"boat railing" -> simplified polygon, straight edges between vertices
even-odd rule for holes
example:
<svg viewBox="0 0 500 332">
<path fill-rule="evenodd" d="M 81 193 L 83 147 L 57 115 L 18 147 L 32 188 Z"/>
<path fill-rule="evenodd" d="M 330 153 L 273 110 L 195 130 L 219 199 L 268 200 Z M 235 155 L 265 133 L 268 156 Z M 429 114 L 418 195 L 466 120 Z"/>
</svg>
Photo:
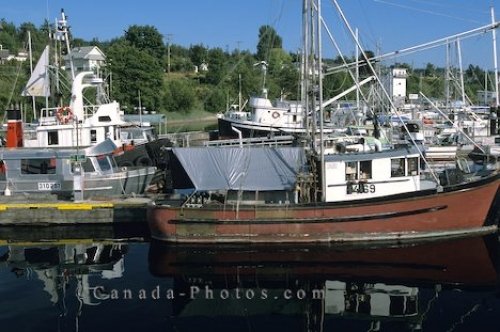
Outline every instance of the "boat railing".
<svg viewBox="0 0 500 332">
<path fill-rule="evenodd" d="M 267 137 L 257 137 L 237 139 L 229 139 L 221 140 L 205 141 L 203 146 L 215 146 L 219 147 L 228 146 L 233 146 L 241 144 L 244 145 L 249 145 L 253 146 L 257 145 L 266 146 L 276 146 L 291 145 L 295 142 L 295 138 L 290 135 L 284 135 L 282 136 L 277 136 L 269 138 Z"/>
<path fill-rule="evenodd" d="M 57 113 L 62 107 L 50 107 L 48 108 L 42 108 L 40 111 L 39 121 L 40 125 L 52 125 L 60 123 L 57 117 Z M 94 105 L 84 106 L 84 114 L 83 119 L 78 119 L 83 121 L 90 117 L 94 115 L 98 108 L 98 106 Z"/>
</svg>

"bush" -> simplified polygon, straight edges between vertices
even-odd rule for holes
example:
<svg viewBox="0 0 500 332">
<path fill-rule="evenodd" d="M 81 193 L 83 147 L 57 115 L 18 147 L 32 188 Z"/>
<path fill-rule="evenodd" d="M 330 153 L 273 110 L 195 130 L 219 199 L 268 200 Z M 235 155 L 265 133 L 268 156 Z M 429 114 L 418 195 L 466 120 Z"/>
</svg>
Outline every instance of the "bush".
<svg viewBox="0 0 500 332">
<path fill-rule="evenodd" d="M 190 83 L 190 82 L 186 80 L 179 79 L 177 80 L 173 80 L 167 83 L 163 97 L 163 104 L 167 112 L 176 112 L 187 113 L 191 110 L 194 105 L 196 97 L 195 94 L 194 89 Z"/>
</svg>

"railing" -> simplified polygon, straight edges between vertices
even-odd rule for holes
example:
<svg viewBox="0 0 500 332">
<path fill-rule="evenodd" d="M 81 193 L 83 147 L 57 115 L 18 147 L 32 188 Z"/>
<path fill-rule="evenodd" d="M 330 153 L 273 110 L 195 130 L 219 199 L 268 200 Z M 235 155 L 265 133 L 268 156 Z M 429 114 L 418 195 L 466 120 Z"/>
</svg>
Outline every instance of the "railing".
<svg viewBox="0 0 500 332">
<path fill-rule="evenodd" d="M 60 123 L 57 119 L 56 115 L 60 107 L 51 107 L 49 108 L 43 108 L 40 110 L 39 119 L 40 125 L 52 125 Z M 89 106 L 84 106 L 84 114 L 83 119 L 79 119 L 79 121 L 83 121 L 88 118 L 94 115 L 94 114 L 98 108 L 99 107 L 95 105 L 91 105 Z"/>
</svg>

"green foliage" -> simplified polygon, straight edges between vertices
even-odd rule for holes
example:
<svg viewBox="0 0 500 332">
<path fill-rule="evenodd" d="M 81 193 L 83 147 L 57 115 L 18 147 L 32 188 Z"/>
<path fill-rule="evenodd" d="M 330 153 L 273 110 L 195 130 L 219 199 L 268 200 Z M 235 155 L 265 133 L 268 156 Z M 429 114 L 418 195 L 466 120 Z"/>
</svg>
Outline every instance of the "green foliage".
<svg viewBox="0 0 500 332">
<path fill-rule="evenodd" d="M 277 48 L 282 48 L 282 39 L 277 33 L 274 28 L 268 25 L 264 25 L 259 28 L 259 30 L 256 59 L 265 61 L 269 60 L 270 50 Z"/>
<path fill-rule="evenodd" d="M 161 59 L 165 53 L 165 47 L 163 41 L 163 37 L 155 27 L 148 25 L 145 26 L 131 25 L 125 33 L 125 39 L 134 47 L 142 51 L 146 51 L 153 57 L 157 59 Z"/>
<path fill-rule="evenodd" d="M 161 108 L 161 96 L 163 89 L 163 68 L 159 63 L 159 61 L 147 52 L 144 52 L 125 41 L 118 41 L 108 48 L 108 64 L 113 74 L 113 78 L 112 97 L 120 101 L 122 105 L 127 106 L 127 111 L 130 113 L 133 108 L 138 105 L 139 90 L 141 94 L 141 102 L 144 107 L 151 110 L 156 110 Z"/>
<path fill-rule="evenodd" d="M 198 66 L 204 62 L 207 61 L 208 57 L 208 49 L 201 44 L 197 44 L 199 45 L 190 46 L 189 51 L 189 57 L 191 61 L 194 65 Z"/>
<path fill-rule="evenodd" d="M 209 112 L 214 113 L 220 112 L 224 110 L 225 110 L 226 106 L 227 97 L 225 92 L 221 89 L 216 88 L 211 90 L 208 96 L 204 102 L 204 109 Z"/>
<path fill-rule="evenodd" d="M 213 48 L 208 53 L 208 71 L 205 78 L 205 83 L 209 84 L 216 85 L 220 84 L 227 74 L 227 56 L 221 48 Z"/>
<path fill-rule="evenodd" d="M 166 85 L 163 97 L 163 106 L 167 112 L 174 112 L 187 113 L 191 110 L 194 105 L 195 95 L 192 83 L 187 80 L 183 79 L 179 79 L 177 80 L 172 80 L 166 83 Z"/>
</svg>

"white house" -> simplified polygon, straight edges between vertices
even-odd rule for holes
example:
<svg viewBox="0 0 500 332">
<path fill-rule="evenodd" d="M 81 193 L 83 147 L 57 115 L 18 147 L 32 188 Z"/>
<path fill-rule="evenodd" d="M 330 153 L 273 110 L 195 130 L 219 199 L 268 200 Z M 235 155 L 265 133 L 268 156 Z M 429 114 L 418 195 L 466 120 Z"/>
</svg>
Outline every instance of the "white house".
<svg viewBox="0 0 500 332">
<path fill-rule="evenodd" d="M 84 47 L 76 47 L 72 49 L 71 53 L 75 70 L 75 73 L 86 71 L 90 71 L 99 72 L 101 68 L 105 65 L 106 57 L 104 53 L 96 46 L 88 46 Z M 69 71 L 70 65 L 69 58 L 67 55 L 64 58 L 65 62 L 65 66 Z"/>
<path fill-rule="evenodd" d="M 392 70 L 391 91 L 391 95 L 394 103 L 396 107 L 401 107 L 405 104 L 406 94 L 406 85 L 407 73 L 406 69 L 402 68 L 393 68 Z"/>
</svg>

